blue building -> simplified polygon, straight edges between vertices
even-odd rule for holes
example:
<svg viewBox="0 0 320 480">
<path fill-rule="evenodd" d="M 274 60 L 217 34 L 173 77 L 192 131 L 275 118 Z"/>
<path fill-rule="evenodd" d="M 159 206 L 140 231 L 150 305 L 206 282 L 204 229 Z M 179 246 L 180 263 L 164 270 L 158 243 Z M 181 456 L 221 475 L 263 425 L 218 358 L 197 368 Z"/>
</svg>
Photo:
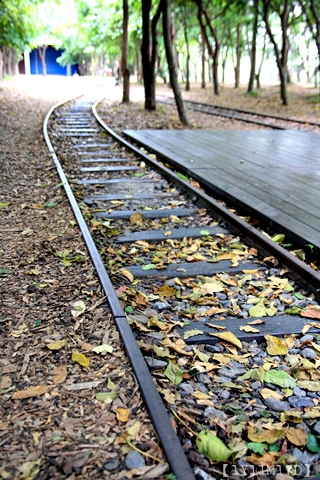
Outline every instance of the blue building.
<svg viewBox="0 0 320 480">
<path fill-rule="evenodd" d="M 70 76 L 78 72 L 77 65 L 68 65 L 63 67 L 57 62 L 57 58 L 60 57 L 64 50 L 56 49 L 52 46 L 48 46 L 46 50 L 45 60 L 46 64 L 47 75 L 59 75 Z M 43 75 L 42 65 L 38 49 L 35 49 L 29 53 L 29 62 L 26 58 L 26 51 L 24 57 L 25 73 L 29 73 L 35 75 Z"/>
</svg>

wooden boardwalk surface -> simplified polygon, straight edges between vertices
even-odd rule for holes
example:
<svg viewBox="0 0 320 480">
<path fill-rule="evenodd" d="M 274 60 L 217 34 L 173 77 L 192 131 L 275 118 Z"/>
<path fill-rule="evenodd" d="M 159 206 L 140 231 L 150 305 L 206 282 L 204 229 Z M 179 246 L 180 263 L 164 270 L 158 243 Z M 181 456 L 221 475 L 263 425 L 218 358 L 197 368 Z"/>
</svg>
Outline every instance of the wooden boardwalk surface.
<svg viewBox="0 0 320 480">
<path fill-rule="evenodd" d="M 157 153 L 175 165 L 177 171 L 191 176 L 222 196 L 245 209 L 249 213 L 269 221 L 284 232 L 294 232 L 291 236 L 302 244 L 309 243 L 320 249 L 320 135 L 296 131 L 267 131 L 257 130 L 253 131 L 169 130 L 128 130 L 123 132 L 132 140 Z"/>
</svg>

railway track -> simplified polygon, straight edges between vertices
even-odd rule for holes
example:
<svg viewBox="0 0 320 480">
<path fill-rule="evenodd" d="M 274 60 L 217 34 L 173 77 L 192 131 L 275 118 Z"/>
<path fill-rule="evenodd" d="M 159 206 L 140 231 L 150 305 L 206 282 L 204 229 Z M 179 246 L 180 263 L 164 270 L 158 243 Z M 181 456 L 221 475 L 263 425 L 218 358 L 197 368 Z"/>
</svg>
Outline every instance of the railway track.
<svg viewBox="0 0 320 480">
<path fill-rule="evenodd" d="M 260 421 L 266 408 L 261 396 L 250 386 L 258 380 L 259 373 L 251 377 L 248 373 L 258 368 L 258 353 L 269 338 L 288 336 L 287 346 L 280 341 L 284 349 L 299 347 L 299 342 L 289 335 L 318 331 L 311 317 L 316 315 L 320 288 L 320 277 L 318 273 L 267 238 L 200 190 L 182 179 L 171 170 L 146 155 L 110 130 L 97 113 L 97 103 L 87 95 L 77 100 L 52 107 L 44 124 L 44 135 L 111 309 L 150 415 L 171 468 L 177 479 L 212 478 L 223 478 L 232 464 L 238 465 L 237 449 L 239 432 L 245 431 L 251 421 Z M 281 364 L 280 354 L 276 355 L 267 368 L 290 371 L 290 364 Z M 231 428 L 234 423 L 245 425 L 239 430 Z M 207 458 L 219 463 L 212 466 Z M 280 414 L 273 412 L 275 420 Z M 292 376 L 292 382 L 300 382 Z M 270 379 L 268 385 L 274 388 Z"/>
<path fill-rule="evenodd" d="M 316 133 L 320 133 L 320 122 L 307 122 L 302 120 L 283 117 L 275 115 L 256 112 L 213 104 L 205 102 L 201 102 L 189 100 L 184 100 L 185 105 L 188 109 L 209 115 L 213 115 L 247 123 L 254 124 L 273 129 L 282 130 L 292 129 L 293 130 L 303 130 Z M 157 98 L 158 102 L 170 105 L 175 105 L 174 99 L 160 94 Z"/>
</svg>

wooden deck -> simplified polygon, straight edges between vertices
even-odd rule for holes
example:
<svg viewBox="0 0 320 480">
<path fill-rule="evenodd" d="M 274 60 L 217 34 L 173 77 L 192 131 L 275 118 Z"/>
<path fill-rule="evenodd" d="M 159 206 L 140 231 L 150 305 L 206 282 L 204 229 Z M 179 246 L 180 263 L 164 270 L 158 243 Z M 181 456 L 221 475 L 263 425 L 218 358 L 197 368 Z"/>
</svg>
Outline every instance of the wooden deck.
<svg viewBox="0 0 320 480">
<path fill-rule="evenodd" d="M 175 166 L 178 171 L 190 176 L 204 184 L 212 191 L 216 191 L 221 196 L 244 209 L 250 213 L 269 222 L 285 233 L 292 232 L 291 237 L 302 245 L 309 243 L 320 249 L 320 135 L 296 131 L 240 131 L 180 130 L 176 131 L 158 130 L 128 130 L 123 132 L 132 140 L 160 155 Z"/>
</svg>

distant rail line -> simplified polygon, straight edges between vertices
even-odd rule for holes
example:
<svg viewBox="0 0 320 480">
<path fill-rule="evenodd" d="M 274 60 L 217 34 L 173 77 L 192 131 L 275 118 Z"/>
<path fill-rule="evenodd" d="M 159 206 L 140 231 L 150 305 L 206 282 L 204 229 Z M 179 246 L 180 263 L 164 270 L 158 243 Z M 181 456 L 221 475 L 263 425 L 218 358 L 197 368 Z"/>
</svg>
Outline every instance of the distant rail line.
<svg viewBox="0 0 320 480">
<path fill-rule="evenodd" d="M 311 132 L 320 133 L 320 122 L 315 122 L 289 118 L 270 114 L 256 112 L 238 108 L 224 106 L 203 102 L 188 100 L 183 100 L 188 109 L 209 115 L 213 115 L 233 120 L 259 125 L 268 128 L 280 130 L 285 130 L 289 129 L 310 131 Z M 174 99 L 160 94 L 157 98 L 158 102 L 170 105 L 175 105 Z"/>
</svg>

